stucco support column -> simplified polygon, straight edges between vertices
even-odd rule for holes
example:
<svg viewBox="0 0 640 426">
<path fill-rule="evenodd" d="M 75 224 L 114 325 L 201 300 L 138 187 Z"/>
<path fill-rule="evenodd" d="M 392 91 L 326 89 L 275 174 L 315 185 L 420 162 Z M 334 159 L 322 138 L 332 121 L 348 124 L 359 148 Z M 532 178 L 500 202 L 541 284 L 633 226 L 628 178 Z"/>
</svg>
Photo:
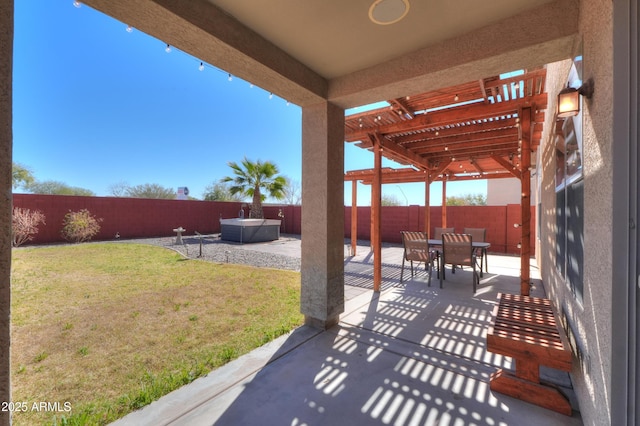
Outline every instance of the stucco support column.
<svg viewBox="0 0 640 426">
<path fill-rule="evenodd" d="M 339 316 L 344 310 L 344 124 L 344 110 L 328 101 L 304 107 L 302 111 L 302 193 L 301 290 L 301 311 L 305 316 L 305 324 L 324 329 L 331 327 L 338 322 Z"/>
<path fill-rule="evenodd" d="M 11 402 L 10 361 L 10 316 L 11 294 L 10 284 L 11 256 L 11 233 L 12 187 L 11 179 L 12 171 L 12 69 L 13 47 L 13 0 L 0 0 L 0 402 Z M 11 423 L 10 413 L 0 409 L 0 425 L 7 426 Z"/>
</svg>

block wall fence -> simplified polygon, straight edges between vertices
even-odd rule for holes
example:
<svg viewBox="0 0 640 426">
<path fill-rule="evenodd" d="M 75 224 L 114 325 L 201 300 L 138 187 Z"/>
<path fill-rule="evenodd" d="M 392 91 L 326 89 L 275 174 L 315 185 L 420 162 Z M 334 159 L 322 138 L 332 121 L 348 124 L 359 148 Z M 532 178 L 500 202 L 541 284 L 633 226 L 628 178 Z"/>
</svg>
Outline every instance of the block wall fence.
<svg viewBox="0 0 640 426">
<path fill-rule="evenodd" d="M 92 240 L 114 240 L 117 233 L 123 239 L 152 237 L 175 236 L 173 229 L 181 226 L 186 229 L 185 235 L 194 235 L 196 231 L 202 234 L 220 233 L 219 218 L 237 218 L 243 203 L 189 200 L 166 200 L 111 197 L 94 197 L 29 194 L 13 194 L 13 206 L 41 211 L 46 216 L 46 224 L 39 227 L 39 232 L 29 244 L 39 244 L 64 242 L 60 232 L 66 212 L 87 209 L 96 217 L 102 219 L 100 233 Z M 455 228 L 455 232 L 462 232 L 464 227 L 487 228 L 487 239 L 491 244 L 490 252 L 519 254 L 520 229 L 512 226 L 520 221 L 520 204 L 503 206 L 447 206 L 447 226 Z M 424 231 L 424 221 L 425 207 L 416 205 L 406 206 L 382 206 L 382 242 L 401 243 L 400 230 Z M 301 235 L 301 206 L 267 204 L 263 206 L 266 218 L 278 219 L 280 211 L 284 216 L 280 233 Z M 359 240 L 370 240 L 370 207 L 357 207 L 357 235 Z M 344 238 L 351 238 L 351 207 L 344 207 Z M 441 226 L 441 206 L 430 207 L 432 229 Z M 536 230 L 535 207 L 531 206 L 532 253 L 534 249 Z"/>
</svg>

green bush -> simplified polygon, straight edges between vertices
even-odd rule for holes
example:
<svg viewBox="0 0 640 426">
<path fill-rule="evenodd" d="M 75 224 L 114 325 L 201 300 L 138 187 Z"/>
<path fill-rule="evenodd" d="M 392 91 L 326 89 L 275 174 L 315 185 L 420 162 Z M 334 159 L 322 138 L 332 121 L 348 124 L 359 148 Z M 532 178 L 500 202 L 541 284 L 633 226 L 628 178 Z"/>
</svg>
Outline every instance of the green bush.
<svg viewBox="0 0 640 426">
<path fill-rule="evenodd" d="M 83 209 L 76 212 L 70 211 L 66 214 L 63 223 L 63 227 L 61 233 L 66 240 L 76 242 L 76 243 L 88 241 L 100 231 L 100 223 L 104 219 L 100 218 L 95 218 L 87 209 Z"/>
</svg>

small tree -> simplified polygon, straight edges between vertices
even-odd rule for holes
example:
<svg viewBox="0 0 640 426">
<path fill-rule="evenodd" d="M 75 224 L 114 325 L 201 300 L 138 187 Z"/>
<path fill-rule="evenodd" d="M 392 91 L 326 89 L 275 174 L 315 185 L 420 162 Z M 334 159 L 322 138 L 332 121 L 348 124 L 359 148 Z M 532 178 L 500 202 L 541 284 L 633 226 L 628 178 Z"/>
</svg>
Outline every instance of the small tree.
<svg viewBox="0 0 640 426">
<path fill-rule="evenodd" d="M 38 227 L 41 224 L 45 224 L 45 216 L 41 211 L 37 210 L 31 211 L 32 210 L 15 207 L 13 210 L 12 223 L 12 246 L 17 247 L 26 242 L 32 240 L 39 230 Z"/>
<path fill-rule="evenodd" d="M 79 187 L 70 186 L 63 182 L 51 180 L 45 181 L 35 181 L 23 186 L 29 191 L 35 194 L 64 195 L 87 196 L 95 196 L 96 194 L 91 190 Z"/>
<path fill-rule="evenodd" d="M 394 194 L 383 194 L 381 197 L 381 206 L 402 206 L 402 204 Z"/>
<path fill-rule="evenodd" d="M 229 185 L 223 182 L 214 182 L 206 187 L 203 195 L 204 201 L 226 201 L 243 202 L 243 197 L 239 194 L 232 194 Z"/>
<path fill-rule="evenodd" d="M 66 240 L 76 242 L 76 243 L 88 241 L 99 232 L 100 228 L 99 222 L 103 220 L 102 218 L 96 219 L 87 209 L 83 209 L 76 212 L 70 211 L 66 214 L 63 222 L 62 235 Z"/>
<path fill-rule="evenodd" d="M 35 181 L 32 171 L 27 167 L 19 163 L 12 162 L 12 188 L 16 189 L 21 187 L 26 188 Z"/>
<path fill-rule="evenodd" d="M 147 183 L 128 187 L 124 191 L 127 197 L 138 198 L 163 199 L 176 199 L 176 193 L 175 189 L 163 187 L 162 185 L 154 183 L 151 184 Z"/>
<path fill-rule="evenodd" d="M 451 196 L 447 197 L 446 202 L 448 206 L 473 206 L 486 205 L 486 195 L 482 194 L 465 194 L 460 196 Z"/>
</svg>

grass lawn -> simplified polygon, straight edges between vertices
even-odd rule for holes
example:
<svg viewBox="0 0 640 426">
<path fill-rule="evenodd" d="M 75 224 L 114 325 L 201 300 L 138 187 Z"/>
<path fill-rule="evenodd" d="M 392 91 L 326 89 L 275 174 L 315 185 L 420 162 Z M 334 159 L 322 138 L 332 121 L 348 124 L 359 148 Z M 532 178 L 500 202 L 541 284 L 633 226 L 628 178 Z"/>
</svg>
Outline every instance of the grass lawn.
<svg viewBox="0 0 640 426">
<path fill-rule="evenodd" d="M 258 268 L 185 259 L 172 251 L 158 247 L 123 243 L 105 243 L 14 249 L 12 255 L 12 398 L 14 402 L 27 402 L 28 411 L 14 414 L 14 424 L 103 424 L 115 420 L 241 355 L 302 324 L 304 318 L 299 312 L 300 276 L 298 272 Z M 33 403 L 58 403 L 58 412 L 32 410 Z"/>
</svg>

